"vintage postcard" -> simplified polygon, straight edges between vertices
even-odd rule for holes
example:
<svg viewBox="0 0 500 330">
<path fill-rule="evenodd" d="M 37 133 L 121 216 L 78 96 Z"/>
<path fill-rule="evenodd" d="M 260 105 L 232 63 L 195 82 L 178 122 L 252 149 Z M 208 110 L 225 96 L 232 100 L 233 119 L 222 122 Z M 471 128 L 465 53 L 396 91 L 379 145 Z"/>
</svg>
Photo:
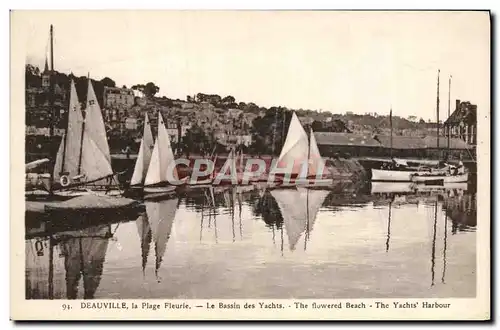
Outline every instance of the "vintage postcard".
<svg viewBox="0 0 500 330">
<path fill-rule="evenodd" d="M 43 11 L 15 10 L 11 11 L 11 217 L 11 319 L 22 320 L 490 320 L 490 202 L 491 20 L 489 11 L 177 11 L 173 10 Z"/>
</svg>

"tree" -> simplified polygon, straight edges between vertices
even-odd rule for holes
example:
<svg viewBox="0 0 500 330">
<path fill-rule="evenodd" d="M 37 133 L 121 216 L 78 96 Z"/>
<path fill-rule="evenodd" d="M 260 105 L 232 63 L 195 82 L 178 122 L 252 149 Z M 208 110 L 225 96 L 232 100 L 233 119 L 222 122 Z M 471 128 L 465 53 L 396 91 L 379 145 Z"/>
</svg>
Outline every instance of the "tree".
<svg viewBox="0 0 500 330">
<path fill-rule="evenodd" d="M 108 77 L 103 78 L 101 81 L 100 81 L 103 86 L 108 87 L 116 87 L 116 85 L 115 81 L 114 81 L 110 78 Z"/>
<path fill-rule="evenodd" d="M 153 97 L 156 93 L 158 93 L 160 89 L 158 85 L 157 87 L 153 82 L 149 82 L 146 84 L 141 84 L 133 85 L 131 88 L 140 92 L 145 96 L 149 98 Z"/>
<path fill-rule="evenodd" d="M 320 132 L 325 130 L 325 128 L 323 124 L 323 122 L 315 120 L 314 120 L 312 124 L 311 123 L 311 128 L 316 132 Z"/>
<path fill-rule="evenodd" d="M 222 101 L 222 98 L 218 95 L 214 94 L 209 96 L 209 103 L 215 106 L 219 105 Z"/>
<path fill-rule="evenodd" d="M 35 87 L 40 87 L 41 85 L 41 73 L 38 67 L 35 66 L 30 64 L 26 64 L 25 69 L 25 83 L 28 88 L 28 86 Z"/>
<path fill-rule="evenodd" d="M 280 107 L 272 107 L 267 111 L 263 117 L 258 117 L 253 120 L 253 124 L 251 130 L 254 143 L 249 147 L 255 152 L 261 154 L 271 154 L 273 153 L 278 155 L 283 146 L 292 116 L 292 112 Z"/>
<path fill-rule="evenodd" d="M 159 92 L 160 88 L 157 86 L 152 82 L 148 82 L 145 86 L 144 89 L 144 94 L 147 95 L 145 96 L 150 98 L 152 97 Z"/>
<path fill-rule="evenodd" d="M 197 92 L 196 97 L 197 102 L 202 102 L 206 101 L 206 99 L 207 95 L 202 93 L 198 93 Z"/>
<path fill-rule="evenodd" d="M 259 107 L 254 103 L 250 102 L 246 105 L 246 109 L 251 112 L 256 114 L 260 111 Z"/>
<path fill-rule="evenodd" d="M 210 153 L 213 148 L 215 144 L 215 140 L 212 135 L 207 135 L 203 129 L 196 124 L 189 129 L 187 131 L 185 135 L 182 139 L 183 150 L 188 152 L 192 152 L 196 153 L 200 152 L 201 154 Z"/>
<path fill-rule="evenodd" d="M 235 98 L 233 96 L 229 95 L 227 96 L 222 99 L 222 103 L 229 104 L 235 103 Z"/>
</svg>

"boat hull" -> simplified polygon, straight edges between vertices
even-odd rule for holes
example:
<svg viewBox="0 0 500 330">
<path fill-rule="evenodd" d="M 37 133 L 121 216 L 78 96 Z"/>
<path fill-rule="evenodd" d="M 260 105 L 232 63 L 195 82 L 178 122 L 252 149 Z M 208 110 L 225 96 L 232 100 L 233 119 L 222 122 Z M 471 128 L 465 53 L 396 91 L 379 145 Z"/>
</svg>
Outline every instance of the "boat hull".
<svg viewBox="0 0 500 330">
<path fill-rule="evenodd" d="M 375 169 L 370 170 L 372 174 L 371 181 L 399 182 L 412 182 L 412 177 L 416 175 L 426 175 L 430 172 L 410 171 L 387 170 Z"/>
<path fill-rule="evenodd" d="M 145 196 L 146 197 L 149 195 L 155 195 L 170 194 L 175 193 L 177 187 L 175 186 L 165 186 L 151 187 L 147 187 L 147 186 L 143 188 L 144 197 Z"/>
<path fill-rule="evenodd" d="M 468 180 L 468 173 L 463 173 L 465 174 L 455 175 L 442 176 L 424 175 L 416 175 L 412 176 L 412 182 L 421 183 L 435 183 L 436 181 L 436 184 L 443 183 L 456 183 L 467 182 Z"/>
</svg>

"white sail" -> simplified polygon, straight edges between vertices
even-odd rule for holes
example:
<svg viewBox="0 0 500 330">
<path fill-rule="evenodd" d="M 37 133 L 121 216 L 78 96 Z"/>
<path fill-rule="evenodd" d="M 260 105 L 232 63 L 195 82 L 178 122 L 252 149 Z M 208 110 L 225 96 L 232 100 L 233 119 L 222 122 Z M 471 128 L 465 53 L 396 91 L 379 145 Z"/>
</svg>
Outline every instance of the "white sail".
<svg viewBox="0 0 500 330">
<path fill-rule="evenodd" d="M 159 201 L 161 202 L 145 202 L 147 216 L 148 218 L 152 234 L 152 240 L 155 245 L 155 251 L 156 259 L 155 270 L 158 271 L 161 265 L 162 260 L 166 250 L 168 240 L 169 240 L 173 224 L 177 210 L 178 198 Z"/>
<path fill-rule="evenodd" d="M 65 135 L 62 140 L 57 154 L 54 169 L 53 177 L 55 181 L 59 181 L 62 174 L 67 175 L 70 179 L 79 174 L 78 173 L 79 161 L 81 149 L 81 142 L 83 118 L 74 81 L 72 79 L 70 90 L 70 97 L 68 113 L 68 125 L 66 128 Z"/>
<path fill-rule="evenodd" d="M 147 172 L 144 184 L 146 185 L 150 185 L 168 181 L 167 170 L 169 164 L 175 160 L 167 130 L 166 130 L 163 118 L 160 112 L 158 114 L 158 133 Z M 173 177 L 178 178 L 175 166 L 173 169 Z"/>
<path fill-rule="evenodd" d="M 87 106 L 85 114 L 85 122 L 83 136 L 81 162 L 81 174 L 85 174 L 85 181 L 94 181 L 112 175 L 113 173 L 111 165 L 109 148 L 103 119 L 101 110 L 98 104 L 92 85 L 90 78 L 89 80 L 87 102 Z"/>
<path fill-rule="evenodd" d="M 310 143 L 308 169 L 308 176 L 316 176 L 318 172 L 323 173 L 326 166 L 325 162 L 320 153 L 315 137 L 313 130 L 311 128 L 310 133 Z"/>
<path fill-rule="evenodd" d="M 300 188 L 296 189 L 280 189 L 272 190 L 271 193 L 278 205 L 282 215 L 289 243 L 290 250 L 294 250 L 300 238 L 305 231 L 312 231 L 317 214 L 324 201 L 329 193 L 327 190 L 312 190 L 305 188 Z"/>
<path fill-rule="evenodd" d="M 297 116 L 294 111 L 287 134 L 286 139 L 275 167 L 283 168 L 289 166 L 293 166 L 292 172 L 289 174 L 297 174 L 300 172 L 303 162 L 307 160 L 309 146 L 307 134 L 304 129 Z"/>
<path fill-rule="evenodd" d="M 112 175 L 113 173 L 111 165 L 104 155 L 100 150 L 96 142 L 92 139 L 90 135 L 84 133 L 83 140 L 82 150 L 81 165 L 81 173 L 85 175 L 85 181 L 93 181 Z"/>
<path fill-rule="evenodd" d="M 110 152 L 104 122 L 102 115 L 102 112 L 96 97 L 91 80 L 89 78 L 88 87 L 87 100 L 85 114 L 85 130 L 84 134 L 90 136 L 92 140 L 94 140 L 97 146 L 110 164 L 111 162 Z"/>
<path fill-rule="evenodd" d="M 134 170 L 130 184 L 135 185 L 143 183 L 146 176 L 151 159 L 152 154 L 152 150 L 154 146 L 154 140 L 151 130 L 150 121 L 146 112 L 145 116 L 143 137 L 142 137 L 139 151 Z"/>
</svg>

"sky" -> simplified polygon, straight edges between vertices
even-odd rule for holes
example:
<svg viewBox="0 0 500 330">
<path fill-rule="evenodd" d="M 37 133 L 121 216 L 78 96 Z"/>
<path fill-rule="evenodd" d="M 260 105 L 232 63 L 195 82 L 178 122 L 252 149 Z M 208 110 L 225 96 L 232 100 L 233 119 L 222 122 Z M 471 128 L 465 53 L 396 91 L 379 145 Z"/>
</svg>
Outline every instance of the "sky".
<svg viewBox="0 0 500 330">
<path fill-rule="evenodd" d="M 440 69 L 440 119 L 446 118 L 448 110 L 448 79 L 451 74 L 451 112 L 457 98 L 478 105 L 479 112 L 490 113 L 490 18 L 487 12 L 442 12 L 284 11 L 33 11 L 15 12 L 11 15 L 11 28 L 22 41 L 25 62 L 43 67 L 49 44 L 49 25 L 54 25 L 54 64 L 57 71 L 83 76 L 89 72 L 94 79 L 112 78 L 118 86 L 152 82 L 160 87 L 159 96 L 182 99 L 199 92 L 223 96 L 232 95 L 237 101 L 253 102 L 261 106 L 281 106 L 343 113 L 347 112 L 388 114 L 391 107 L 394 115 L 436 120 L 437 75 Z"/>
</svg>

